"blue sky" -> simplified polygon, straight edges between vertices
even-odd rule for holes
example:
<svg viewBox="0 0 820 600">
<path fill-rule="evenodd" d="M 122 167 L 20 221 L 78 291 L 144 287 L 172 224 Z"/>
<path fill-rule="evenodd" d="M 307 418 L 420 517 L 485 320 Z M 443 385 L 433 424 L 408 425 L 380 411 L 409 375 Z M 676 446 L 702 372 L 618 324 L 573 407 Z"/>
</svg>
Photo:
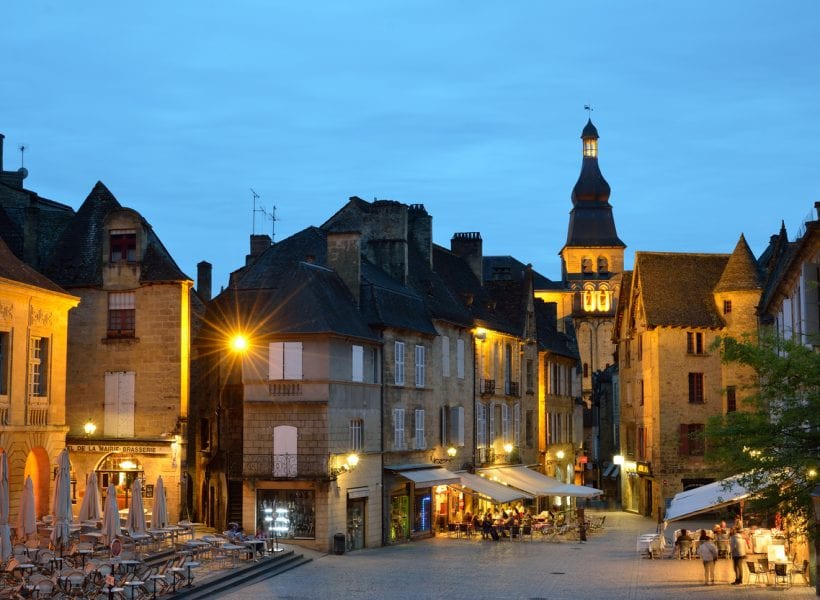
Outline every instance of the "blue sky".
<svg viewBox="0 0 820 600">
<path fill-rule="evenodd" d="M 123 3 L 106 1 L 35 1 L 6 3 L 2 8 L 0 130 L 5 136 L 5 169 L 20 167 L 19 145 L 26 144 L 27 188 L 77 208 L 99 179 L 122 203 L 143 213 L 185 272 L 194 278 L 199 260 L 213 262 L 215 291 L 244 260 L 254 223 L 252 187 L 269 213 L 276 206 L 276 240 L 325 221 L 353 195 L 423 204 L 433 216 L 435 242 L 448 247 L 453 232 L 480 231 L 486 254 L 511 254 L 553 279 L 560 278 L 559 252 L 566 238 L 571 191 L 579 172 L 586 103 L 600 134 L 600 165 L 612 188 L 611 202 L 630 268 L 635 250 L 730 252 L 742 232 L 758 255 L 783 220 L 792 239 L 820 196 L 820 166 L 815 148 L 820 135 L 820 2 L 602 2 L 364 1 L 358 2 L 192 1 Z M 256 218 L 256 233 L 271 233 L 270 221 Z"/>
</svg>

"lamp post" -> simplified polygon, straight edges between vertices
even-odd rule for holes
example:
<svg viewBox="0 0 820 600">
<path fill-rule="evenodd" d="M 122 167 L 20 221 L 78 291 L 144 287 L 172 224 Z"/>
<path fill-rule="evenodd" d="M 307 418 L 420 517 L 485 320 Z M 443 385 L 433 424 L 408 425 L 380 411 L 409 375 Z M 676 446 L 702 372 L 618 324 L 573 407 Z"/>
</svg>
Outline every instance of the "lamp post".
<svg viewBox="0 0 820 600">
<path fill-rule="evenodd" d="M 86 437 L 89 437 L 95 433 L 97 427 L 96 426 L 94 422 L 89 418 L 89 420 L 85 423 L 84 427 L 84 431 L 86 435 Z"/>
<path fill-rule="evenodd" d="M 820 581 L 818 581 L 818 574 L 820 574 L 820 484 L 817 484 L 810 495 L 812 502 L 814 517 L 814 539 L 815 561 L 815 584 L 816 596 L 820 597 Z"/>
</svg>

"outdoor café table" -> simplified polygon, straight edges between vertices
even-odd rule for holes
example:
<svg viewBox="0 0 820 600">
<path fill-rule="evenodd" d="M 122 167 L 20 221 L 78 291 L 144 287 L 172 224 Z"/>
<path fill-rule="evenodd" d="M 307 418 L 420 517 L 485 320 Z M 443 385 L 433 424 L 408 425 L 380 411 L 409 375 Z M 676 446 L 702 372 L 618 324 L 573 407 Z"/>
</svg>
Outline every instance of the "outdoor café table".
<svg viewBox="0 0 820 600">
<path fill-rule="evenodd" d="M 199 555 L 207 553 L 211 551 L 211 545 L 207 541 L 201 540 L 193 539 L 185 542 L 184 541 L 184 545 L 192 550 L 194 555 Z"/>
<path fill-rule="evenodd" d="M 172 544 L 175 544 L 180 533 L 184 531 L 184 529 L 180 527 L 176 526 L 167 526 L 169 527 L 161 528 L 161 530 L 169 535 L 171 539 Z"/>
<path fill-rule="evenodd" d="M 265 540 L 259 539 L 251 539 L 243 542 L 246 547 L 250 548 L 253 554 L 253 559 L 255 562 L 258 561 L 258 557 L 262 555 L 265 545 Z"/>
<path fill-rule="evenodd" d="M 158 574 L 154 574 L 149 576 L 149 580 L 151 587 L 152 599 L 155 600 L 157 592 L 157 585 L 158 581 L 165 581 L 165 576 Z"/>
<path fill-rule="evenodd" d="M 130 571 L 136 571 L 136 567 L 142 563 L 142 561 L 130 559 L 124 559 L 120 560 L 116 560 L 112 561 L 112 569 L 120 571 L 127 573 Z"/>
<path fill-rule="evenodd" d="M 80 555 L 81 560 L 83 568 L 85 567 L 86 559 L 87 556 L 93 554 L 93 550 L 85 548 L 81 549 L 78 549 L 76 554 Z"/>
<path fill-rule="evenodd" d="M 238 566 L 239 553 L 247 547 L 243 545 L 242 546 L 230 543 L 222 544 L 222 549 L 226 551 L 231 553 L 232 557 L 232 567 Z"/>
<path fill-rule="evenodd" d="M 27 581 L 29 575 L 34 571 L 35 565 L 31 563 L 21 563 L 15 566 L 13 570 L 20 570 L 22 579 L 25 581 Z"/>
<path fill-rule="evenodd" d="M 188 561 L 182 564 L 182 568 L 185 569 L 186 585 L 183 587 L 191 587 L 193 580 L 192 569 L 200 566 L 201 563 L 194 561 Z"/>
<path fill-rule="evenodd" d="M 125 582 L 125 585 L 128 592 L 128 596 L 129 600 L 134 600 L 136 595 L 137 589 L 145 583 L 143 581 L 135 580 Z"/>
<path fill-rule="evenodd" d="M 63 564 L 63 558 L 55 556 L 49 559 L 49 567 L 51 571 L 61 571 Z"/>
</svg>

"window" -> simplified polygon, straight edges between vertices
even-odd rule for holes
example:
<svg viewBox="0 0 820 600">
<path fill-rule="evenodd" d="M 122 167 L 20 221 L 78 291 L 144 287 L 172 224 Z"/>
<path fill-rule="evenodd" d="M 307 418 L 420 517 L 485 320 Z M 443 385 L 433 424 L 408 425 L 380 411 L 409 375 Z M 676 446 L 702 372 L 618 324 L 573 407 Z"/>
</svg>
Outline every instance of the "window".
<svg viewBox="0 0 820 600">
<path fill-rule="evenodd" d="M 9 381 L 10 377 L 9 373 L 10 357 L 11 352 L 10 341 L 10 332 L 0 331 L 0 395 L 9 395 Z"/>
<path fill-rule="evenodd" d="M 443 377 L 450 377 L 450 344 L 449 337 L 445 336 L 442 336 L 442 353 L 441 357 L 442 365 L 442 373 Z"/>
<path fill-rule="evenodd" d="M 295 426 L 281 425 L 273 428 L 273 473 L 274 477 L 296 477 L 298 474 L 297 462 L 298 444 L 298 430 Z"/>
<path fill-rule="evenodd" d="M 415 345 L 415 387 L 424 387 L 425 383 L 425 347 L 421 345 Z"/>
<path fill-rule="evenodd" d="M 597 140 L 593 138 L 585 138 L 583 141 L 583 156 L 586 157 L 593 158 L 597 156 Z"/>
<path fill-rule="evenodd" d="M 476 445 L 480 448 L 486 447 L 487 443 L 486 436 L 487 427 L 486 406 L 482 403 L 478 403 L 476 406 L 477 411 L 476 418 Z"/>
<path fill-rule="evenodd" d="M 639 390 L 640 406 L 644 406 L 645 397 L 644 380 L 640 379 L 638 383 L 639 383 Z"/>
<path fill-rule="evenodd" d="M 405 412 L 405 408 L 394 408 L 393 411 L 394 437 L 394 441 L 393 450 L 403 450 L 406 448 L 405 441 L 405 427 L 404 422 Z"/>
<path fill-rule="evenodd" d="M 689 391 L 689 403 L 695 403 L 700 404 L 704 403 L 704 388 L 703 373 L 688 373 Z"/>
<path fill-rule="evenodd" d="M 583 257 L 581 263 L 582 269 L 582 273 L 587 274 L 592 274 L 592 259 L 589 257 Z"/>
<path fill-rule="evenodd" d="M 363 450 L 363 419 L 352 419 L 349 424 L 350 438 L 350 450 L 356 452 Z"/>
<path fill-rule="evenodd" d="M 699 332 L 687 332 L 687 354 L 704 354 L 703 337 L 703 333 Z"/>
<path fill-rule="evenodd" d="M 527 389 L 527 393 L 533 393 L 534 389 L 534 375 L 533 362 L 531 359 L 527 359 L 525 365 L 525 378 Z"/>
<path fill-rule="evenodd" d="M 136 232 L 133 230 L 111 230 L 109 239 L 110 243 L 110 262 L 120 262 L 124 261 L 131 262 L 136 262 Z"/>
<path fill-rule="evenodd" d="M 730 300 L 724 300 L 723 303 L 723 314 L 728 314 L 732 312 L 732 301 Z"/>
<path fill-rule="evenodd" d="M 646 459 L 646 429 L 643 427 L 637 427 L 637 445 L 638 459 Z"/>
<path fill-rule="evenodd" d="M 456 356 L 457 364 L 457 378 L 464 379 L 465 373 L 465 345 L 463 339 L 457 339 Z"/>
<path fill-rule="evenodd" d="M 352 382 L 363 382 L 363 347 L 359 345 L 352 345 Z"/>
<path fill-rule="evenodd" d="M 303 378 L 302 365 L 302 342 L 274 342 L 269 344 L 269 380 L 273 381 L 284 380 L 300 380 Z"/>
<path fill-rule="evenodd" d="M 595 294 L 593 290 L 585 290 L 583 294 L 583 306 L 585 312 L 593 312 L 595 309 Z"/>
<path fill-rule="evenodd" d="M 394 345 L 394 360 L 395 364 L 394 375 L 394 381 L 396 385 L 404 385 L 405 381 L 404 369 L 405 365 L 405 346 L 403 342 L 396 341 Z"/>
<path fill-rule="evenodd" d="M 679 454 L 683 456 L 703 456 L 705 447 L 703 434 L 704 428 L 704 424 L 680 424 Z"/>
<path fill-rule="evenodd" d="M 642 360 L 643 346 L 642 339 L 642 334 L 638 334 L 637 339 L 637 360 Z"/>
<path fill-rule="evenodd" d="M 584 378 L 588 378 L 589 376 L 589 367 L 588 363 L 584 363 L 583 366 L 583 376 Z"/>
<path fill-rule="evenodd" d="M 520 403 L 516 403 L 513 407 L 513 442 L 516 447 L 521 447 L 521 407 Z"/>
<path fill-rule="evenodd" d="M 726 392 L 727 399 L 726 408 L 727 413 L 730 412 L 734 412 L 737 410 L 736 393 L 736 386 L 728 386 Z"/>
<path fill-rule="evenodd" d="M 501 434 L 503 443 L 508 443 L 512 441 L 511 421 L 510 414 L 510 407 L 505 403 L 501 404 L 501 415 L 502 429 Z"/>
<path fill-rule="evenodd" d="M 211 441 L 210 420 L 207 418 L 200 418 L 200 450 L 210 450 Z"/>
<path fill-rule="evenodd" d="M 29 340 L 31 341 L 29 364 L 29 397 L 44 397 L 48 395 L 49 340 L 47 338 L 33 337 Z"/>
<path fill-rule="evenodd" d="M 135 337 L 135 292 L 111 292 L 108 296 L 108 302 L 109 306 L 108 315 L 108 337 L 111 338 Z"/>
<path fill-rule="evenodd" d="M 449 407 L 449 434 L 447 442 L 448 444 L 460 447 L 464 446 L 464 407 Z"/>
<path fill-rule="evenodd" d="M 415 409 L 414 414 L 414 429 L 415 433 L 414 440 L 414 449 L 426 449 L 425 428 L 425 409 Z"/>
<path fill-rule="evenodd" d="M 116 372 L 105 372 L 104 434 L 109 437 L 134 437 L 134 426 L 135 372 L 116 371 Z"/>
<path fill-rule="evenodd" d="M 496 426 L 497 419 L 496 418 L 496 412 L 497 406 L 493 403 L 491 403 L 488 408 L 488 440 L 487 438 L 488 445 L 493 445 L 497 437 Z"/>
</svg>

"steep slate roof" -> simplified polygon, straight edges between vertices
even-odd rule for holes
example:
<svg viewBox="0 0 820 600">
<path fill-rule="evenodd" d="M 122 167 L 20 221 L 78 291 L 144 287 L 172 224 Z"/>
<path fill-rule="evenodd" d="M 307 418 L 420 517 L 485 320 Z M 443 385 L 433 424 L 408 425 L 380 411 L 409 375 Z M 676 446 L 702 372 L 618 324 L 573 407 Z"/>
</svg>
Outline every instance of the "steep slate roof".
<svg viewBox="0 0 820 600">
<path fill-rule="evenodd" d="M 575 359 L 580 359 L 580 357 L 575 340 L 566 334 L 557 330 L 557 308 L 555 303 L 547 303 L 540 299 L 536 299 L 534 305 L 537 333 L 537 339 L 539 350 Z"/>
<path fill-rule="evenodd" d="M 118 201 L 102 182 L 98 181 L 74 217 L 69 223 L 56 243 L 50 262 L 43 271 L 62 286 L 68 287 L 79 286 L 101 286 L 103 282 L 102 273 L 103 260 L 102 253 L 105 220 L 110 211 L 122 208 Z M 141 266 L 141 282 L 179 281 L 191 279 L 180 270 L 147 221 L 141 217 L 141 223 L 146 235 L 147 243 Z"/>
<path fill-rule="evenodd" d="M 241 289 L 275 288 L 295 264 L 301 261 L 308 261 L 308 257 L 313 257 L 314 263 L 326 266 L 327 262 L 327 245 L 325 232 L 316 227 L 308 227 L 269 247 L 249 266 L 234 272 L 235 281 L 231 284 Z"/>
<path fill-rule="evenodd" d="M 362 312 L 372 327 L 388 327 L 411 330 L 432 335 L 437 333 L 422 296 L 415 290 L 403 285 L 391 277 L 363 256 L 361 266 L 361 276 L 362 282 L 360 302 Z"/>
<path fill-rule="evenodd" d="M 0 278 L 6 279 L 20 283 L 45 289 L 54 292 L 58 292 L 63 294 L 67 294 L 67 292 L 24 262 L 17 258 L 1 237 L 0 240 Z"/>
<path fill-rule="evenodd" d="M 634 278 L 643 299 L 648 327 L 665 326 L 719 328 L 725 324 L 715 305 L 713 291 L 727 265 L 729 255 L 722 254 L 666 253 L 637 252 L 635 257 Z"/>
<path fill-rule="evenodd" d="M 443 320 L 462 327 L 470 327 L 472 323 L 472 316 L 464 305 L 463 300 L 457 297 L 438 273 L 430 268 L 429 264 L 418 250 L 411 244 L 408 250 L 409 269 L 408 284 L 420 294 L 429 313 L 432 318 Z"/>
<path fill-rule="evenodd" d="M 740 238 L 728 261 L 724 271 L 714 291 L 719 292 L 754 290 L 762 289 L 762 277 L 756 260 L 742 233 Z"/>
<path fill-rule="evenodd" d="M 500 278 L 522 279 L 528 266 L 511 256 L 506 256 L 484 256 L 482 260 L 483 276 L 484 281 L 489 281 Z M 532 270 L 534 289 L 561 289 L 563 285 L 559 282 L 554 282 L 536 271 Z M 504 276 L 509 273 L 509 277 Z"/>
</svg>

